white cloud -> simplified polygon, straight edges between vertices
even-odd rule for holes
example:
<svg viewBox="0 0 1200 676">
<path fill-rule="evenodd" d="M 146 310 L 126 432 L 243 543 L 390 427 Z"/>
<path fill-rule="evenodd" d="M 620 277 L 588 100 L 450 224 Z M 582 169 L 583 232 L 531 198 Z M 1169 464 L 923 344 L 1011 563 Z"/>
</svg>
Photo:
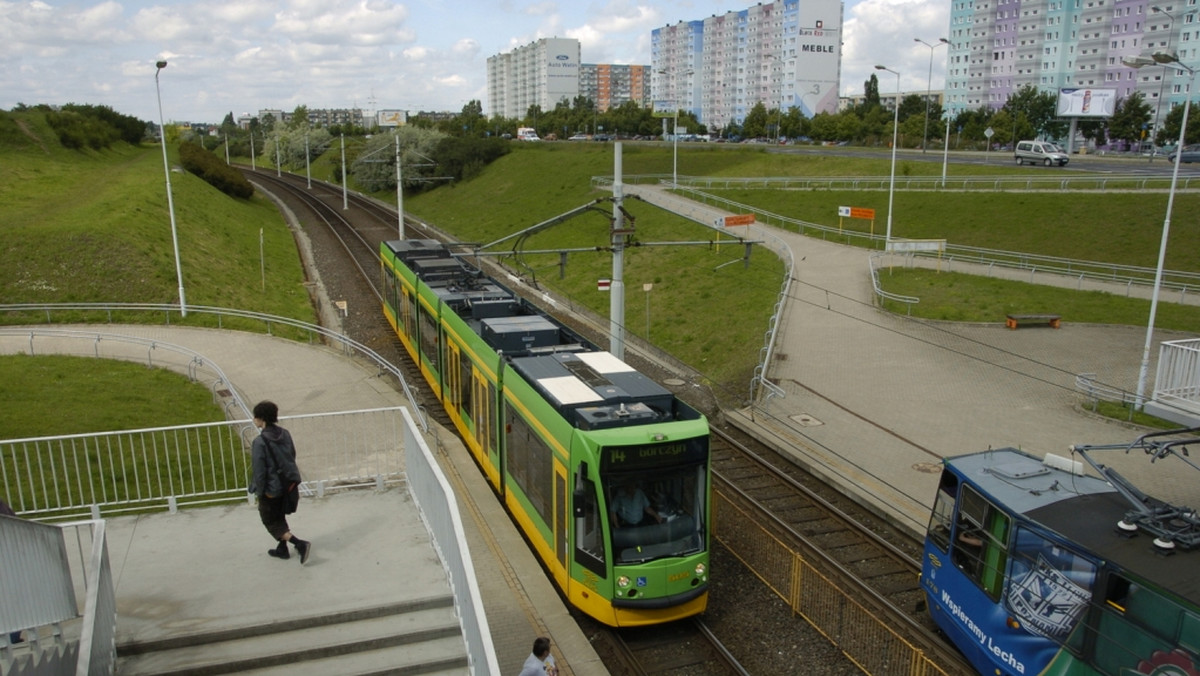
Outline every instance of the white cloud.
<svg viewBox="0 0 1200 676">
<path fill-rule="evenodd" d="M 650 31 L 681 20 L 694 20 L 749 6 L 754 0 L 533 0 L 62 0 L 0 0 L 0 109 L 23 103 L 94 102 L 143 119 L 155 119 L 154 60 L 165 57 L 171 65 L 160 75 L 164 114 L 169 120 L 220 121 L 226 113 L 278 108 L 368 105 L 372 97 L 380 108 L 458 110 L 470 99 L 486 100 L 486 58 L 545 37 L 573 37 L 580 40 L 584 62 L 650 64 Z M 842 93 L 860 92 L 878 62 L 902 72 L 902 89 L 924 90 L 931 52 L 912 38 L 937 41 L 948 29 L 948 5 L 930 0 L 866 0 L 847 4 Z M 933 88 L 941 87 L 945 48 L 938 48 L 933 58 Z M 888 92 L 896 85 L 886 73 L 880 88 Z"/>
</svg>

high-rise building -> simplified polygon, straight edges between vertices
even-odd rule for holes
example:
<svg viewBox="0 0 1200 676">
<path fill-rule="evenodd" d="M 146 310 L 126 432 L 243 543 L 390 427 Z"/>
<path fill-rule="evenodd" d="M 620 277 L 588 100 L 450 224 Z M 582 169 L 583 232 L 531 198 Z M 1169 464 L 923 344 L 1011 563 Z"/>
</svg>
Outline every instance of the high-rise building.
<svg viewBox="0 0 1200 676">
<path fill-rule="evenodd" d="M 819 112 L 836 113 L 840 80 L 843 0 L 776 0 L 700 20 L 686 21 L 653 30 L 651 41 L 652 62 L 651 97 L 656 108 L 689 111 L 710 128 L 723 126 L 732 121 L 740 123 L 755 105 L 761 101 L 768 110 L 798 108 L 809 118 Z"/>
<path fill-rule="evenodd" d="M 620 106 L 627 101 L 633 101 L 641 107 L 649 106 L 649 79 L 650 67 L 645 65 L 583 64 L 580 70 L 580 95 L 590 98 L 595 104 L 598 112 L 603 112 Z"/>
<path fill-rule="evenodd" d="M 1123 60 L 1163 51 L 1175 52 L 1188 67 L 1198 67 L 1196 45 L 1200 38 L 1194 0 L 1153 6 L 1142 0 L 952 0 L 944 104 L 951 115 L 985 106 L 998 110 L 1012 94 L 1029 85 L 1055 94 L 1063 89 L 1113 89 L 1118 99 L 1139 90 L 1155 112 L 1155 127 L 1173 104 L 1181 104 L 1188 93 L 1189 81 L 1187 73 L 1157 65 L 1138 69 L 1123 65 Z"/>
<path fill-rule="evenodd" d="M 487 82 L 489 115 L 510 118 L 524 118 L 530 107 L 536 105 L 546 111 L 552 110 L 561 100 L 572 101 L 579 93 L 580 62 L 580 44 L 578 40 L 561 38 L 544 38 L 509 52 L 489 57 L 487 63 Z"/>
</svg>

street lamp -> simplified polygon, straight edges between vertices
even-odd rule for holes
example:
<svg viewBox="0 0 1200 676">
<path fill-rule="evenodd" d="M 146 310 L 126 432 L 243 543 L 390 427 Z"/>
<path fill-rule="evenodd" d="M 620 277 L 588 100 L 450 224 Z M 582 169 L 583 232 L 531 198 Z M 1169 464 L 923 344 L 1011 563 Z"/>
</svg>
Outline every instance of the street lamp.
<svg viewBox="0 0 1200 676">
<path fill-rule="evenodd" d="M 168 65 L 166 60 L 159 60 L 156 64 L 155 82 L 160 121 L 160 144 L 162 148 L 166 188 L 177 277 L 181 316 L 186 317 L 187 313 L 183 281 L 180 260 L 176 221 L 173 205 L 173 199 L 170 178 L 170 172 L 165 141 L 165 127 L 163 123 L 163 119 L 159 81 L 159 72 Z"/>
<path fill-rule="evenodd" d="M 933 52 L 935 48 L 944 44 L 948 45 L 949 41 L 945 38 L 939 38 L 939 42 L 935 44 L 930 44 L 919 38 L 915 38 L 914 41 L 922 44 L 929 48 L 930 55 L 929 62 L 929 68 L 927 82 L 927 88 L 926 105 L 922 149 L 925 154 L 927 146 L 929 116 L 931 93 L 931 83 Z"/>
<path fill-rule="evenodd" d="M 888 209 L 885 240 L 885 251 L 891 251 L 891 233 L 893 216 L 896 158 L 898 139 L 898 112 L 900 100 L 900 74 L 882 65 L 876 65 L 875 69 L 886 71 L 895 75 L 897 80 L 894 110 L 893 133 Z"/>
<path fill-rule="evenodd" d="M 1124 65 L 1134 68 L 1139 68 L 1149 65 L 1161 65 L 1188 73 L 1188 85 L 1185 95 L 1185 102 L 1176 151 L 1157 264 L 1145 341 L 1136 390 L 1137 406 L 1142 407 L 1145 401 L 1144 395 L 1152 344 L 1153 332 L 1162 280 L 1172 212 L 1182 152 L 1185 142 L 1187 124 L 1190 111 L 1191 88 L 1194 83 L 1196 71 L 1180 62 L 1176 53 L 1156 52 L 1150 58 L 1142 57 L 1121 60 Z"/>
<path fill-rule="evenodd" d="M 673 133 L 673 176 L 672 187 L 677 189 L 678 165 L 678 123 L 679 103 L 675 94 L 675 75 L 664 69 L 657 71 L 661 74 L 666 75 L 672 75 L 670 92 L 674 110 Z M 688 77 L 693 74 L 693 70 L 688 70 L 681 74 Z M 664 120 L 664 129 L 665 127 L 665 118 Z"/>
</svg>

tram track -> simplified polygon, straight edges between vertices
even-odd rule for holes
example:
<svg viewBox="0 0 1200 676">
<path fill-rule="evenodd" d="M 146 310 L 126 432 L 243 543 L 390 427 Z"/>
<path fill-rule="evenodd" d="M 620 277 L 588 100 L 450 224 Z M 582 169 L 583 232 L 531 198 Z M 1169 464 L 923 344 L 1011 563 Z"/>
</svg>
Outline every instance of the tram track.
<svg viewBox="0 0 1200 676">
<path fill-rule="evenodd" d="M 955 651 L 934 634 L 923 609 L 923 599 L 918 583 L 920 546 L 840 493 L 807 473 L 788 458 L 753 440 L 739 440 L 713 425 L 713 460 L 714 494 L 749 511 L 773 534 L 813 561 L 814 565 L 895 627 L 950 674 L 970 672 Z M 286 194 L 288 198 L 312 212 L 309 223 L 319 223 L 345 254 L 344 267 L 353 268 L 358 297 L 350 302 L 370 310 L 358 326 L 369 324 L 372 337 L 355 335 L 350 327 L 344 332 L 367 344 L 387 340 L 397 356 L 393 363 L 402 368 L 410 384 L 424 386 L 423 379 L 378 309 L 381 293 L 377 287 L 378 241 L 398 237 L 396 212 L 364 196 L 335 194 L 326 183 L 311 191 L 300 176 L 247 171 L 255 181 Z M 733 628 L 718 636 L 698 622 L 683 621 L 655 627 L 654 631 L 612 630 L 615 659 L 625 664 L 623 673 L 688 674 L 747 674 L 731 656 L 756 651 Z M 406 219 L 406 235 L 448 240 L 433 228 L 410 217 Z M 441 424 L 449 428 L 449 419 L 438 405 L 428 411 Z M 678 632 L 679 641 L 655 640 L 665 632 Z M 589 320 L 577 318 L 571 323 L 589 325 Z M 351 208 L 352 214 L 342 208 L 343 198 Z M 732 556 L 745 560 L 736 550 Z"/>
<path fill-rule="evenodd" d="M 611 631 L 622 664 L 610 666 L 611 673 L 638 676 L 749 676 L 750 672 L 745 669 L 705 623 L 699 617 L 658 626 L 651 629 L 615 629 Z"/>
<path fill-rule="evenodd" d="M 869 609 L 870 613 L 947 674 L 971 673 L 971 668 L 938 633 L 927 613 L 924 595 L 920 585 L 920 545 L 903 533 L 872 517 L 860 508 L 845 509 L 805 483 L 810 477 L 789 460 L 756 442 L 742 442 L 720 429 L 712 429 L 713 491 L 728 503 L 748 512 L 786 547 L 800 555 L 833 586 Z M 721 539 L 721 512 L 715 512 L 716 536 Z M 741 558 L 735 545 L 729 548 Z"/>
</svg>

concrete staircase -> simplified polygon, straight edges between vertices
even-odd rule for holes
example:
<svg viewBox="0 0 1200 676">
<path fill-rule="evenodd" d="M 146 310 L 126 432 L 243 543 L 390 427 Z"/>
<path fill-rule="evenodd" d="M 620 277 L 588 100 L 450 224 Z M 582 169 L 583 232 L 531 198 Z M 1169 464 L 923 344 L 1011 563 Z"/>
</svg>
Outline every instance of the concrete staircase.
<svg viewBox="0 0 1200 676">
<path fill-rule="evenodd" d="M 465 644 L 450 594 L 328 614 L 290 618 L 253 626 L 233 627 L 205 633 L 190 633 L 143 642 L 132 642 L 118 645 L 117 673 L 123 676 L 197 676 L 213 674 L 279 675 L 298 676 L 335 674 L 353 676 L 381 674 L 414 674 L 461 675 L 469 673 Z"/>
</svg>

